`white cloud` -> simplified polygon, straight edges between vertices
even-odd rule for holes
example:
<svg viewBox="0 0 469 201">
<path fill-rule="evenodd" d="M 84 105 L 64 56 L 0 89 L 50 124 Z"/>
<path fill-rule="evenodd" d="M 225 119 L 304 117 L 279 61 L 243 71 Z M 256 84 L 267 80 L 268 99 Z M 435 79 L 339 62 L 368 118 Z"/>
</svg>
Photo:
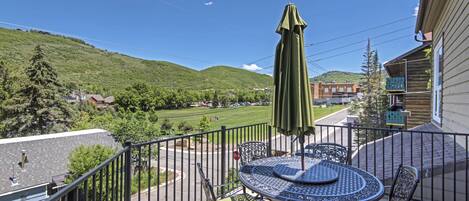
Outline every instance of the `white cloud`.
<svg viewBox="0 0 469 201">
<path fill-rule="evenodd" d="M 213 1 L 209 1 L 203 4 L 206 6 L 210 6 L 213 5 Z"/>
<path fill-rule="evenodd" d="M 417 16 L 418 14 L 419 8 L 419 4 L 417 4 L 417 5 L 414 9 L 413 16 Z"/>
<path fill-rule="evenodd" d="M 242 68 L 250 71 L 256 71 L 261 70 L 263 69 L 255 64 L 243 64 Z"/>
</svg>

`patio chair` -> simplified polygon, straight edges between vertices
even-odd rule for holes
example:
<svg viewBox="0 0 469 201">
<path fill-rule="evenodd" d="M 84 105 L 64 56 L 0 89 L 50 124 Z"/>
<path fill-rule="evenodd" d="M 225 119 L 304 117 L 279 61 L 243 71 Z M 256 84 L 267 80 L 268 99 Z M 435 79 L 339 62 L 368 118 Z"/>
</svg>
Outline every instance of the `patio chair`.
<svg viewBox="0 0 469 201">
<path fill-rule="evenodd" d="M 389 199 L 387 200 L 392 201 L 408 201 L 413 200 L 413 195 L 419 182 L 419 175 L 418 171 L 415 167 L 403 165 L 400 165 L 397 171 L 397 175 L 394 179 L 392 186 L 385 186 L 385 188 L 390 188 Z"/>
<path fill-rule="evenodd" d="M 240 157 L 240 165 L 243 166 L 248 163 L 252 161 L 268 157 L 269 156 L 267 147 L 266 143 L 257 141 L 249 141 L 241 144 L 237 146 Z M 244 193 L 246 194 L 246 188 L 244 185 L 242 188 Z M 264 198 L 263 197 L 259 195 L 255 197 L 257 197 L 260 199 Z"/>
<path fill-rule="evenodd" d="M 201 179 L 201 184 L 204 191 L 205 195 L 207 201 L 218 201 L 216 200 L 225 201 L 242 201 L 246 200 L 251 201 L 257 200 L 257 199 L 245 193 L 241 194 L 234 194 L 228 197 L 223 196 L 225 195 L 216 196 L 216 195 L 213 189 L 217 187 L 224 188 L 230 187 L 230 185 L 234 185 L 234 183 L 227 183 L 223 185 L 212 185 L 209 179 L 205 176 L 201 163 L 197 163 L 197 167 L 199 175 Z"/>
<path fill-rule="evenodd" d="M 346 164 L 348 159 L 348 152 L 347 148 L 341 145 L 333 143 L 322 143 L 318 144 L 310 144 L 306 146 L 305 147 L 305 156 L 308 157 L 318 159 L 331 161 Z M 296 152 L 297 157 L 298 156 L 302 154 L 299 152 Z"/>
<path fill-rule="evenodd" d="M 267 146 L 264 142 L 254 141 L 248 141 L 250 142 L 245 142 L 239 145 L 238 144 L 238 149 L 240 156 L 241 162 L 241 166 L 243 166 L 248 163 L 252 161 L 268 157 L 268 153 Z"/>
</svg>

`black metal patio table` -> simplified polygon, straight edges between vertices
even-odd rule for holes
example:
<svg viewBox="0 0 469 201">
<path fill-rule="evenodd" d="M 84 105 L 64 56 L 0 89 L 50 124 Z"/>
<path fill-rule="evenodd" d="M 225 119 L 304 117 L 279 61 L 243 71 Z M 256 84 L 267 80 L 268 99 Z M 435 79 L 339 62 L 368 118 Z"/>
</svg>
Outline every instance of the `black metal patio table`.
<svg viewBox="0 0 469 201">
<path fill-rule="evenodd" d="M 384 194 L 384 186 L 376 177 L 363 170 L 347 165 L 329 161 L 319 161 L 321 166 L 332 170 L 338 174 L 338 179 L 322 184 L 309 184 L 294 182 L 279 177 L 273 170 L 283 166 L 282 164 L 300 163 L 300 157 L 271 157 L 253 161 L 240 168 L 239 177 L 244 186 L 265 197 L 274 200 L 286 200 L 290 201 L 311 200 L 378 200 L 382 198 Z M 315 176 L 321 177 L 321 173 Z M 285 166 L 288 172 L 289 167 Z"/>
</svg>

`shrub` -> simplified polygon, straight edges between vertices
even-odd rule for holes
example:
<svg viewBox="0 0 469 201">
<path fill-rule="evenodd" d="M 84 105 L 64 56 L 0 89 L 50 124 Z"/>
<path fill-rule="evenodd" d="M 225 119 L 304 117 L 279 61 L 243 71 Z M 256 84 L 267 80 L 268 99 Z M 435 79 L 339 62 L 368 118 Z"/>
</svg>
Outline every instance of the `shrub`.
<svg viewBox="0 0 469 201">
<path fill-rule="evenodd" d="M 111 157 L 115 152 L 113 148 L 100 145 L 95 145 L 87 146 L 81 145 L 70 153 L 68 166 L 69 176 L 67 179 L 67 183 L 72 181 L 100 164 Z"/>
</svg>

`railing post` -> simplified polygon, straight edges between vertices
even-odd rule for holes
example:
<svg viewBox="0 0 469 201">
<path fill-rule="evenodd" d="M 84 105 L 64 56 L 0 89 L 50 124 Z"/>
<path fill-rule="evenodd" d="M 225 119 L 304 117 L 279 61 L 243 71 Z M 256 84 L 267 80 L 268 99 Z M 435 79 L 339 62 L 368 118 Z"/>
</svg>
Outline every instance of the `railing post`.
<svg viewBox="0 0 469 201">
<path fill-rule="evenodd" d="M 125 171 L 124 184 L 124 201 L 130 201 L 131 199 L 131 143 L 130 141 L 126 141 L 124 145 L 127 150 L 125 153 L 125 162 L 124 166 Z"/>
<path fill-rule="evenodd" d="M 221 185 L 224 185 L 225 183 L 225 176 L 226 158 L 226 145 L 227 147 L 226 140 L 226 126 L 221 126 L 221 141 L 222 145 L 221 150 L 221 174 Z M 221 195 L 224 196 L 225 192 L 223 186 L 221 189 Z"/>
<path fill-rule="evenodd" d="M 268 153 L 267 153 L 269 157 L 272 156 L 272 126 L 268 125 L 267 124 L 268 128 Z"/>
<path fill-rule="evenodd" d="M 348 122 L 350 123 L 347 123 L 347 137 L 348 143 L 347 147 L 348 146 L 347 150 L 348 152 L 347 161 L 349 165 L 352 165 L 352 155 L 351 157 L 352 153 L 352 123 Z"/>
</svg>

